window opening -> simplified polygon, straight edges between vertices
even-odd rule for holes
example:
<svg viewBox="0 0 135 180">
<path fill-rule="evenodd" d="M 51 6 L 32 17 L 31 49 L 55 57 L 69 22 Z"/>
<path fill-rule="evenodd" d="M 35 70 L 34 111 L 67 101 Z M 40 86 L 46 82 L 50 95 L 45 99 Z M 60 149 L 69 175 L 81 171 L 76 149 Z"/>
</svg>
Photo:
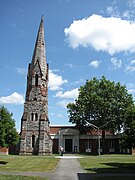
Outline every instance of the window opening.
<svg viewBox="0 0 135 180">
<path fill-rule="evenodd" d="M 37 122 L 38 118 L 38 113 L 36 113 L 35 115 L 35 119 Z"/>
<path fill-rule="evenodd" d="M 32 122 L 34 119 L 34 114 L 32 112 L 31 117 Z"/>
<path fill-rule="evenodd" d="M 32 135 L 32 148 L 34 148 L 35 142 L 35 135 Z"/>
<path fill-rule="evenodd" d="M 36 73 L 35 78 L 35 86 L 38 87 L 38 75 Z"/>
</svg>

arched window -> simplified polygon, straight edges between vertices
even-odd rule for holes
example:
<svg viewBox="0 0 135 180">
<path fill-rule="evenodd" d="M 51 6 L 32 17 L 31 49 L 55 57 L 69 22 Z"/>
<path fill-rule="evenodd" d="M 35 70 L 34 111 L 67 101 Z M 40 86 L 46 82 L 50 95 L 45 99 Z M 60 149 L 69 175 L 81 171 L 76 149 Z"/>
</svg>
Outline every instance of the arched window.
<svg viewBox="0 0 135 180">
<path fill-rule="evenodd" d="M 36 74 L 35 77 L 35 86 L 38 87 L 38 74 Z"/>
<path fill-rule="evenodd" d="M 35 116 L 35 121 L 39 120 L 38 119 L 38 113 L 36 113 Z"/>
<path fill-rule="evenodd" d="M 35 96 L 34 101 L 37 101 L 37 98 Z"/>
<path fill-rule="evenodd" d="M 32 148 L 34 148 L 35 142 L 35 135 L 32 135 Z"/>
<path fill-rule="evenodd" d="M 32 112 L 31 117 L 32 122 L 34 119 L 34 114 Z"/>
</svg>

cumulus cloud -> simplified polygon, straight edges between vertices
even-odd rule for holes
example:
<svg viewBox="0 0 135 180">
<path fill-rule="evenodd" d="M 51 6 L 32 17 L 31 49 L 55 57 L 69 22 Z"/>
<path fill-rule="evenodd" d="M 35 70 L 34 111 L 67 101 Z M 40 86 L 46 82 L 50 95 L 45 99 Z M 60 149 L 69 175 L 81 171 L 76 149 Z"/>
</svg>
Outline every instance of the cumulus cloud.
<svg viewBox="0 0 135 180">
<path fill-rule="evenodd" d="M 114 69 L 118 69 L 121 68 L 122 65 L 122 61 L 114 57 L 110 59 L 112 60 L 111 61 Z"/>
<path fill-rule="evenodd" d="M 80 46 L 86 47 L 91 46 L 97 50 L 98 51 L 105 51 L 111 55 L 122 51 L 135 52 L 135 22 L 132 22 L 115 17 L 103 17 L 99 15 L 93 14 L 93 15 L 87 18 L 85 18 L 81 20 L 74 20 L 70 27 L 66 28 L 64 30 L 67 41 L 72 48 L 77 48 Z"/>
<path fill-rule="evenodd" d="M 67 91 L 63 93 L 64 92 L 60 91 L 56 94 L 56 97 L 63 98 L 69 98 L 76 99 L 78 97 L 79 91 L 78 93 L 78 88 L 74 89 L 70 91 Z"/>
<path fill-rule="evenodd" d="M 95 68 L 98 68 L 101 62 L 102 61 L 95 60 L 93 61 L 88 65 L 93 67 Z"/>
<path fill-rule="evenodd" d="M 126 71 L 131 73 L 135 72 L 135 60 L 131 60 L 129 65 L 126 67 Z"/>
<path fill-rule="evenodd" d="M 61 87 L 63 84 L 68 82 L 65 78 L 65 81 L 62 77 L 62 76 L 59 75 L 54 73 L 52 70 L 49 70 L 49 86 L 50 90 L 56 90 L 63 89 Z"/>
<path fill-rule="evenodd" d="M 0 97 L 0 104 L 15 104 L 16 105 L 25 103 L 24 102 L 24 97 L 16 92 L 12 93 L 11 95 L 3 97 Z"/>
</svg>

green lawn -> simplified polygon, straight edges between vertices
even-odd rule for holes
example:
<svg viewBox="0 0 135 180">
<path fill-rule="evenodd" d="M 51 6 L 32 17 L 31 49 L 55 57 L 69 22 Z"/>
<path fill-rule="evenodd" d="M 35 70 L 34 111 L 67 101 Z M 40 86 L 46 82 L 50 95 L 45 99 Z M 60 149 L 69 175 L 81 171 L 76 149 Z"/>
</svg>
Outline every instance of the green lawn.
<svg viewBox="0 0 135 180">
<path fill-rule="evenodd" d="M 0 171 L 17 172 L 47 172 L 51 171 L 55 169 L 59 160 L 59 159 L 54 158 L 54 156 L 22 156 L 12 155 L 4 156 L 0 155 Z"/>
<path fill-rule="evenodd" d="M 135 173 L 135 155 L 103 155 L 97 156 L 83 155 L 83 158 L 79 159 L 80 162 L 82 166 L 87 172 L 92 173 Z"/>
<path fill-rule="evenodd" d="M 28 176 L 30 177 L 26 176 L 18 176 L 4 175 L 0 175 L 0 180 L 49 180 L 46 178 L 38 177 L 34 177 Z"/>
</svg>

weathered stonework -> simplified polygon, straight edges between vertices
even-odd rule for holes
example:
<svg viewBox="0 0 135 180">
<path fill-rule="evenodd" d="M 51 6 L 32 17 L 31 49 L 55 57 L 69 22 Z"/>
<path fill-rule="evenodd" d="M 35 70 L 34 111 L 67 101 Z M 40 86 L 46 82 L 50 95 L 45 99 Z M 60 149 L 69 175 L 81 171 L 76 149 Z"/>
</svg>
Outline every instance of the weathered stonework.
<svg viewBox="0 0 135 180">
<path fill-rule="evenodd" d="M 24 110 L 21 121 L 21 134 L 20 149 L 20 153 L 18 154 L 31 154 L 42 155 L 51 154 L 52 152 L 52 141 L 50 135 L 50 131 L 48 115 L 48 65 L 46 62 L 46 55 L 44 37 L 43 17 L 42 17 L 38 32 L 38 34 L 37 38 L 33 55 L 32 61 L 29 65 L 27 79 L 27 84 L 26 97 L 24 105 Z"/>
</svg>

